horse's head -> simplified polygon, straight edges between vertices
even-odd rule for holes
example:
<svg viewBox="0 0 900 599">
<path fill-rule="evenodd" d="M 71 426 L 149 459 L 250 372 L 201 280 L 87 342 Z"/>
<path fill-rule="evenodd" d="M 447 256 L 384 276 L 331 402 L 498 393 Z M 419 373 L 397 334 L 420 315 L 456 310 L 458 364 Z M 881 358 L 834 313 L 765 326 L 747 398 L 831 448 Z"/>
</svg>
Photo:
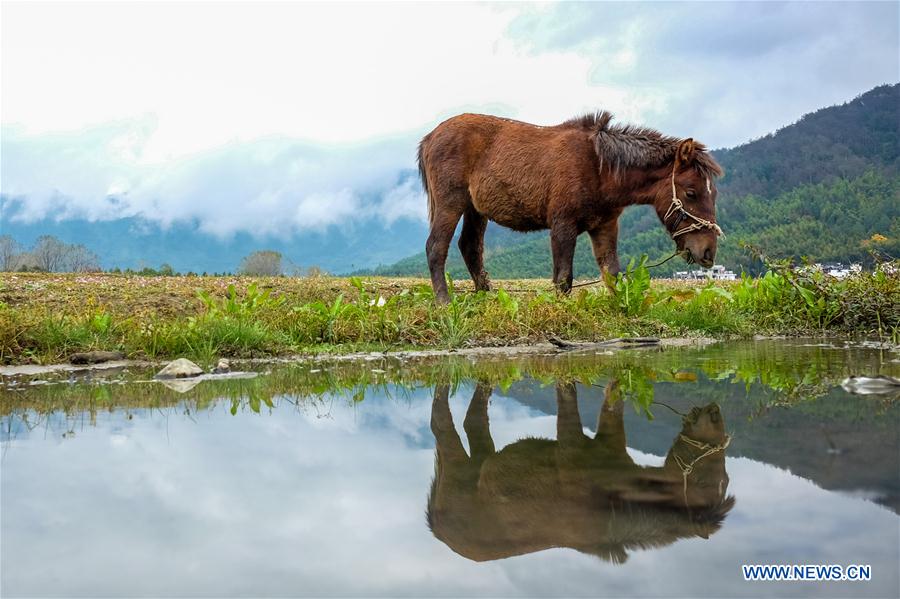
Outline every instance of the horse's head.
<svg viewBox="0 0 900 599">
<path fill-rule="evenodd" d="M 719 406 L 715 403 L 711 403 L 703 407 L 695 407 L 682 418 L 682 434 L 697 441 L 711 445 L 722 445 L 726 439 L 725 424 Z"/>
<path fill-rule="evenodd" d="M 721 411 L 716 403 L 711 403 L 701 408 L 696 407 L 683 417 L 682 429 L 666 459 L 666 466 L 676 473 L 679 498 L 677 502 L 692 508 L 716 506 L 725 500 L 729 479 L 725 467 L 725 450 L 729 441 Z M 686 484 L 681 479 L 687 471 Z"/>
<path fill-rule="evenodd" d="M 660 184 L 658 194 L 654 206 L 661 221 L 675 242 L 677 249 L 688 263 L 696 262 L 707 268 L 713 266 L 717 249 L 717 238 L 722 233 L 716 222 L 716 201 L 717 193 L 715 178 L 723 174 L 722 169 L 706 151 L 705 146 L 691 139 L 685 139 L 678 144 L 673 161 Z"/>
</svg>

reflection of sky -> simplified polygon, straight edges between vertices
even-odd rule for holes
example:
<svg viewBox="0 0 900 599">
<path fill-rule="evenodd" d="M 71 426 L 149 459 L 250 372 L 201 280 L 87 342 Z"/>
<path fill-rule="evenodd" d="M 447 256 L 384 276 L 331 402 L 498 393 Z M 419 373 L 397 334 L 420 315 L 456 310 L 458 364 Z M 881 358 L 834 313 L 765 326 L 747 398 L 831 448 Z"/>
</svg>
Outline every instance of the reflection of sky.
<svg viewBox="0 0 900 599">
<path fill-rule="evenodd" d="M 688 539 L 658 550 L 632 552 L 626 565 L 615 566 L 571 550 L 552 550 L 478 565 L 460 557 L 432 537 L 425 524 L 425 504 L 434 466 L 433 443 L 429 427 L 431 393 L 421 390 L 409 401 L 370 396 L 355 408 L 337 400 L 325 416 L 284 404 L 272 413 L 229 415 L 227 404 L 187 417 L 180 410 L 136 412 L 131 422 L 122 413 L 98 415 L 97 427 L 79 426 L 73 439 L 36 430 L 9 440 L 2 466 L 2 595 L 404 595 L 735 596 L 776 595 L 896 596 L 898 591 L 898 516 L 862 499 L 825 491 L 782 470 L 743 458 L 729 459 L 730 490 L 738 498 L 722 529 L 708 540 Z M 745 583 L 740 574 L 741 563 L 865 563 L 873 566 L 874 581 L 867 583 Z M 495 396 L 490 407 L 492 434 L 498 449 L 524 436 L 555 436 L 555 419 L 509 399 Z M 462 437 L 462 420 L 471 389 L 464 386 L 450 402 L 455 422 Z M 639 462 L 660 464 L 661 457 L 631 452 Z"/>
</svg>

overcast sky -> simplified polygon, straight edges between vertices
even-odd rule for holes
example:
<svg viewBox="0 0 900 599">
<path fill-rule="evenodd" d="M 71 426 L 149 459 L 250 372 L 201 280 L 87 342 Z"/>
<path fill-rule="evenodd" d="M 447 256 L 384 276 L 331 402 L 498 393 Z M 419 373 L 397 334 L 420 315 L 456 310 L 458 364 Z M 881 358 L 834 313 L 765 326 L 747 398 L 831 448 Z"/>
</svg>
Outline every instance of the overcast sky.
<svg viewBox="0 0 900 599">
<path fill-rule="evenodd" d="M 2 193 L 19 200 L 6 203 L 7 217 L 36 219 L 40 216 L 106 218 L 139 214 L 161 222 L 196 218 L 204 229 L 223 236 L 240 229 L 285 235 L 299 228 L 320 228 L 352 215 L 378 215 L 386 220 L 425 213 L 419 189 L 397 173 L 412 166 L 417 138 L 446 117 L 465 111 L 489 112 L 549 125 L 586 110 L 610 109 L 622 120 L 651 125 L 673 135 L 696 137 L 713 147 L 736 145 L 795 121 L 803 113 L 848 100 L 878 84 L 898 81 L 898 3 L 609 3 L 473 4 L 113 3 L 2 3 L 2 63 L 0 105 L 2 128 Z"/>
</svg>

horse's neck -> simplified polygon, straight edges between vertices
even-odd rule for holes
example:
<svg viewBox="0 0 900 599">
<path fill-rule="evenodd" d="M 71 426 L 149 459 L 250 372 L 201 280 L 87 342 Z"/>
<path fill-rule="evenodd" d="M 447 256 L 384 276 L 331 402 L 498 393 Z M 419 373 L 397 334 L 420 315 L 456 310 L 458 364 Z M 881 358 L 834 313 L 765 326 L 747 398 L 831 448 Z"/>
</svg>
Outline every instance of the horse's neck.
<svg viewBox="0 0 900 599">
<path fill-rule="evenodd" d="M 664 184 L 667 179 L 666 168 L 649 169 L 635 168 L 626 168 L 618 173 L 612 171 L 604 172 L 601 178 L 601 191 L 603 196 L 609 199 L 618 206 L 622 208 L 633 205 L 654 205 L 659 192 L 659 186 Z"/>
<path fill-rule="evenodd" d="M 663 465 L 659 466 L 638 466 L 640 474 L 640 478 L 647 479 L 651 479 L 659 482 L 668 481 L 673 483 L 677 482 L 680 484 L 682 477 L 681 471 L 677 466 L 674 461 L 667 456 Z"/>
</svg>

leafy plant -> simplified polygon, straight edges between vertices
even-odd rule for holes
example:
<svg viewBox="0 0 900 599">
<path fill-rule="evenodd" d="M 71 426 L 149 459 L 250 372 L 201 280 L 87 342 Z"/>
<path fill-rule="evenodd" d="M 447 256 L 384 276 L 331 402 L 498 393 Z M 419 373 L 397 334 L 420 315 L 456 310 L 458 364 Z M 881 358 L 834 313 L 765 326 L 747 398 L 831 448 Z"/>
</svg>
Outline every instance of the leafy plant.
<svg viewBox="0 0 900 599">
<path fill-rule="evenodd" d="M 618 390 L 622 399 L 630 401 L 636 412 L 645 414 L 648 419 L 654 419 L 650 408 L 654 400 L 654 387 L 655 375 L 652 370 L 638 367 L 629 367 L 621 370 L 617 377 L 618 385 Z"/>
<path fill-rule="evenodd" d="M 649 297 L 650 285 L 650 273 L 646 266 L 648 258 L 645 253 L 637 262 L 632 257 L 624 273 L 618 273 L 613 279 L 612 275 L 606 274 L 606 280 L 608 285 L 612 290 L 617 305 L 626 315 L 631 316 L 641 314 L 646 310 Z"/>
<path fill-rule="evenodd" d="M 330 342 L 335 342 L 335 324 L 343 313 L 350 309 L 351 305 L 343 303 L 343 294 L 341 293 L 331 303 L 327 303 L 320 301 L 313 302 L 297 308 L 297 312 L 302 313 L 306 312 L 316 315 L 319 319 L 320 334 L 319 338 L 323 341 Z"/>
<path fill-rule="evenodd" d="M 239 297 L 234 284 L 228 285 L 226 297 L 221 299 L 212 297 L 210 293 L 202 289 L 197 289 L 197 295 L 206 308 L 208 316 L 228 316 L 240 318 L 252 317 L 267 309 L 275 309 L 281 306 L 285 301 L 284 297 L 272 297 L 270 289 L 259 291 L 257 283 L 253 282 L 248 287 L 243 297 Z"/>
<path fill-rule="evenodd" d="M 514 319 L 517 317 L 519 309 L 519 302 L 513 298 L 503 289 L 499 289 L 497 292 L 497 300 L 503 309 L 510 318 Z"/>
<path fill-rule="evenodd" d="M 111 320 L 111 315 L 107 312 L 99 310 L 92 315 L 90 322 L 90 327 L 95 333 L 104 334 L 110 330 Z"/>
</svg>

